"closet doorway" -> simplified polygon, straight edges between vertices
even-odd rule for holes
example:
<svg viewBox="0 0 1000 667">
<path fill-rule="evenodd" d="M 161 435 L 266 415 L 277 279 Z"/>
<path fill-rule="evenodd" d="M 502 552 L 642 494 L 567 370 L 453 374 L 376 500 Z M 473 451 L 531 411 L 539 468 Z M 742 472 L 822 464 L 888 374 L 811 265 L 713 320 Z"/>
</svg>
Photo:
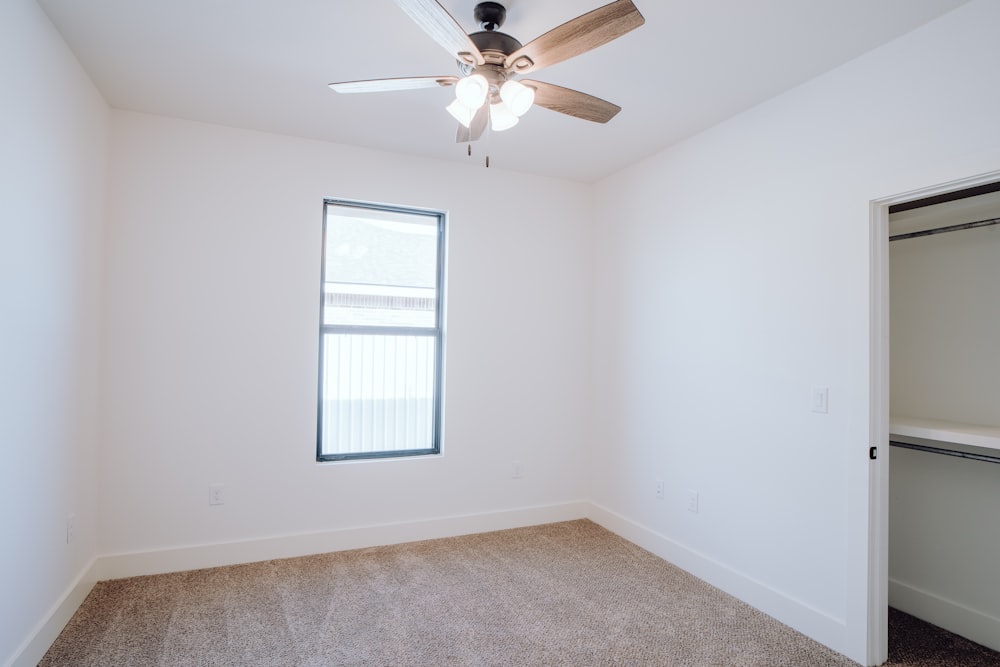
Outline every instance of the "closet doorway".
<svg viewBox="0 0 1000 667">
<path fill-rule="evenodd" d="M 870 615 L 870 656 L 884 655 L 888 642 L 886 618 L 888 606 L 1000 651 L 1000 581 L 994 566 L 1000 556 L 1000 227 L 1000 173 L 873 203 L 873 330 L 872 435 L 880 457 L 872 472 L 871 549 L 873 573 Z"/>
</svg>

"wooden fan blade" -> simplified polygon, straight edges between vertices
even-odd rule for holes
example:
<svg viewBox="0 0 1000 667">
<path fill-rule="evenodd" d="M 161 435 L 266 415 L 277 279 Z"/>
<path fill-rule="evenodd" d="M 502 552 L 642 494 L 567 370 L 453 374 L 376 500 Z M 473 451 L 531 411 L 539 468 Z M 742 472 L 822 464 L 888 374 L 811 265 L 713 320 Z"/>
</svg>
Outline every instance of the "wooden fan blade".
<svg viewBox="0 0 1000 667">
<path fill-rule="evenodd" d="M 460 78 L 456 76 L 393 78 L 332 83 L 328 86 L 333 90 L 340 93 L 362 93 L 395 91 L 437 87 L 454 85 Z"/>
<path fill-rule="evenodd" d="M 463 62 L 473 65 L 482 65 L 485 61 L 479 49 L 472 41 L 458 22 L 435 0 L 395 0 L 397 5 L 404 10 L 416 24 L 454 57 Z"/>
<path fill-rule="evenodd" d="M 542 82 L 530 80 L 521 80 L 521 84 L 535 88 L 534 104 L 565 114 L 579 118 L 599 123 L 605 123 L 612 119 L 622 108 L 597 97 L 574 90 Z"/>
<path fill-rule="evenodd" d="M 489 120 L 489 103 L 482 105 L 477 111 L 472 120 L 469 128 L 459 125 L 456 137 L 456 143 L 466 143 L 478 140 L 482 135 Z"/>
<path fill-rule="evenodd" d="M 550 66 L 586 52 L 618 38 L 643 24 L 645 20 L 631 0 L 617 0 L 563 24 L 533 40 L 507 57 L 504 66 L 518 73 L 526 73 Z"/>
</svg>

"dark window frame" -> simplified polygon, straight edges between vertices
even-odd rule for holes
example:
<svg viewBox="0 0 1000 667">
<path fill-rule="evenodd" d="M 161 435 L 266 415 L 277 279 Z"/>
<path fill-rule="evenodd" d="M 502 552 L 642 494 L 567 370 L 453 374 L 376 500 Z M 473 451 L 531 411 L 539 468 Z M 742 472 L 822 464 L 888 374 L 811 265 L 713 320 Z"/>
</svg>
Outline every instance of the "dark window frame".
<svg viewBox="0 0 1000 667">
<path fill-rule="evenodd" d="M 446 251 L 446 213 L 442 211 L 351 200 L 327 198 L 323 203 L 323 225 L 321 247 L 318 386 L 317 391 L 317 431 L 316 454 L 318 462 L 348 461 L 416 457 L 441 454 L 442 437 L 444 345 L 444 308 Z M 431 425 L 431 447 L 403 450 L 380 450 L 364 452 L 349 452 L 332 454 L 323 452 L 323 435 L 325 340 L 326 334 L 346 334 L 363 335 L 404 336 L 425 336 L 434 338 L 435 361 L 433 373 L 434 384 Z M 436 219 L 436 239 L 435 314 L 433 327 L 414 327 L 326 324 L 324 320 L 326 275 L 327 223 L 331 206 L 424 216 Z"/>
</svg>

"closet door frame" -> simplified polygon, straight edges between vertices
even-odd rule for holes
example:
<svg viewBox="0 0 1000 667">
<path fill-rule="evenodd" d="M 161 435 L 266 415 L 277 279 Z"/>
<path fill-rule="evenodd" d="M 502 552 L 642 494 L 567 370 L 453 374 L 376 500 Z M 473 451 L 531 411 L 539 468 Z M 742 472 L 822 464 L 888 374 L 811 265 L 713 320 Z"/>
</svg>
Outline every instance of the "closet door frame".
<svg viewBox="0 0 1000 667">
<path fill-rule="evenodd" d="M 876 458 L 870 460 L 868 494 L 869 521 L 868 558 L 868 665 L 880 665 L 888 659 L 888 538 L 889 525 L 888 504 L 890 458 L 889 433 L 889 206 L 954 192 L 1000 181 L 1000 170 L 989 173 L 906 192 L 875 200 L 870 202 L 870 419 L 870 453 L 877 452 Z"/>
</svg>

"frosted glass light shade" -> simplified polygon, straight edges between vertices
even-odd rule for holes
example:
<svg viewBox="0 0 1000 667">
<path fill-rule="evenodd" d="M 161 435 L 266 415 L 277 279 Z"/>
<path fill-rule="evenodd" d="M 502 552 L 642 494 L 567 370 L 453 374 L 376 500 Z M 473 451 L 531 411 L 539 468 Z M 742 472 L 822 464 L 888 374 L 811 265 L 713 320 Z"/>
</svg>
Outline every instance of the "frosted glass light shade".
<svg viewBox="0 0 1000 667">
<path fill-rule="evenodd" d="M 480 108 L 485 101 L 489 90 L 489 84 L 486 78 L 480 74 L 473 74 L 458 81 L 456 88 L 456 98 L 463 104 L 473 110 Z"/>
<path fill-rule="evenodd" d="M 536 91 L 532 88 L 514 80 L 507 80 L 500 89 L 500 94 L 501 98 L 515 116 L 522 116 L 530 109 L 533 104 Z"/>
<path fill-rule="evenodd" d="M 465 105 L 456 98 L 445 109 L 461 124 L 465 127 L 469 128 L 477 110 L 472 109 Z"/>
<path fill-rule="evenodd" d="M 490 112 L 491 130 L 499 132 L 510 128 L 518 123 L 519 119 L 503 102 L 490 105 Z"/>
</svg>

